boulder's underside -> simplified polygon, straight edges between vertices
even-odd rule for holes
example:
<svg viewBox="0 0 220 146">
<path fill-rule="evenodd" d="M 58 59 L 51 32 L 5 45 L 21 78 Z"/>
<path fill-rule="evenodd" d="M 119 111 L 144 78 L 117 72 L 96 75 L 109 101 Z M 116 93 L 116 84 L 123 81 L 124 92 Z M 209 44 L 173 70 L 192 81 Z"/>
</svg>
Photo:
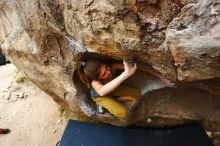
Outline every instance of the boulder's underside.
<svg viewBox="0 0 220 146">
<path fill-rule="evenodd" d="M 215 130 L 220 130 L 220 18 L 220 2 L 216 0 L 165 0 L 161 1 L 157 0 L 60 0 L 34 0 L 30 1 L 26 0 L 0 0 L 0 45 L 7 58 L 28 76 L 35 84 L 52 97 L 57 102 L 71 108 L 73 112 L 81 114 L 105 122 L 113 124 L 126 126 L 138 122 L 152 125 L 152 121 L 148 119 L 153 117 L 171 121 L 179 121 L 179 123 L 185 123 L 182 121 L 193 121 L 200 122 L 208 127 L 214 127 Z M 83 59 L 94 58 L 105 60 L 120 60 L 133 58 L 141 65 L 151 69 L 176 83 L 175 86 L 169 86 L 163 83 L 155 77 L 149 74 L 139 71 L 125 82 L 128 84 L 135 85 L 141 89 L 142 95 L 136 102 L 129 106 L 130 112 L 126 120 L 121 120 L 113 116 L 109 113 L 101 114 L 97 112 L 95 104 L 88 95 L 88 91 L 84 85 L 79 79 L 76 69 Z M 168 122 L 165 125 L 170 125 L 176 122 Z M 159 122 L 157 126 L 164 125 Z"/>
</svg>

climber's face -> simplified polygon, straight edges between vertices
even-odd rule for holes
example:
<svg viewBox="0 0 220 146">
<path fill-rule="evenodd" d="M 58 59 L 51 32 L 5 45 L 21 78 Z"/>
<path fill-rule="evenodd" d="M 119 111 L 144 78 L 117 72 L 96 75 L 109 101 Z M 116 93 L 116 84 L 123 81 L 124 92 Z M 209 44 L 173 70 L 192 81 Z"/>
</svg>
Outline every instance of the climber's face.
<svg viewBox="0 0 220 146">
<path fill-rule="evenodd" d="M 100 68 L 99 79 L 102 80 L 108 80 L 112 78 L 112 74 L 111 70 L 109 66 L 105 64 L 102 64 Z"/>
</svg>

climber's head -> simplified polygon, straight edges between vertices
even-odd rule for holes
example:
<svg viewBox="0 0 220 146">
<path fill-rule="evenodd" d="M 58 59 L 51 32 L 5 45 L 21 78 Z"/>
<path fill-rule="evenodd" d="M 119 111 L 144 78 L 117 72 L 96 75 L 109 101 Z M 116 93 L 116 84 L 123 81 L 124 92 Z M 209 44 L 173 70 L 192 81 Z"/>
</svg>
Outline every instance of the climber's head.
<svg viewBox="0 0 220 146">
<path fill-rule="evenodd" d="M 82 63 L 79 70 L 80 77 L 83 82 L 87 81 L 86 82 L 86 84 L 90 84 L 92 80 L 106 80 L 112 78 L 112 73 L 109 65 L 101 62 L 101 61 L 93 59 L 89 59 L 87 60 L 82 62 Z"/>
</svg>

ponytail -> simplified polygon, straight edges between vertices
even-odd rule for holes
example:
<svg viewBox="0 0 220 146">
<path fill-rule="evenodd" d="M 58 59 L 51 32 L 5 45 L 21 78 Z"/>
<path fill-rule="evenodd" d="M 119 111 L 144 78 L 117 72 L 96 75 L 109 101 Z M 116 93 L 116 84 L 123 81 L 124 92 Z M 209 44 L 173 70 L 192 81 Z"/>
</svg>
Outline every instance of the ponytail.
<svg viewBox="0 0 220 146">
<path fill-rule="evenodd" d="M 81 65 L 80 66 L 78 69 L 78 73 L 81 80 L 87 87 L 87 88 L 91 88 L 91 83 L 90 85 L 91 80 L 86 76 L 84 71 L 84 67 L 85 66 Z"/>
</svg>

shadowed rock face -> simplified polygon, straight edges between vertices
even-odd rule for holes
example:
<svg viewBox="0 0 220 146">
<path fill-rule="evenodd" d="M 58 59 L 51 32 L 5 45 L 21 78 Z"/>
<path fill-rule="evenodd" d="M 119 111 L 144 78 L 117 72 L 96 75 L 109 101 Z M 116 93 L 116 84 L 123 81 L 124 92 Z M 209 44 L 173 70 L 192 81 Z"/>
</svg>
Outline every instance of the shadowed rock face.
<svg viewBox="0 0 220 146">
<path fill-rule="evenodd" d="M 69 107 L 75 112 L 109 123 L 117 125 L 128 125 L 149 117 L 156 117 L 180 120 L 190 120 L 203 121 L 203 123 L 220 123 L 219 104 L 220 86 L 220 4 L 217 0 L 201 1 L 179 0 L 175 1 L 169 0 L 162 1 L 154 0 L 120 0 L 116 1 L 110 0 L 104 0 L 100 1 L 94 0 L 37 0 L 29 1 L 25 0 L 21 1 L 15 0 L 1 0 L 0 5 L 0 45 L 9 60 L 19 68 L 24 71 L 29 78 L 44 91 L 53 97 L 56 101 Z M 137 63 L 152 69 L 160 73 L 165 77 L 174 81 L 176 86 L 171 87 L 164 84 L 156 78 L 148 74 L 139 71 L 133 77 L 126 81 L 129 84 L 139 87 L 142 91 L 142 95 L 137 102 L 130 105 L 130 114 L 126 120 L 121 120 L 114 117 L 110 113 L 101 114 L 97 113 L 95 104 L 88 95 L 88 91 L 79 79 L 75 68 L 80 64 L 81 60 L 86 58 L 111 59 L 120 60 L 128 58 L 135 58 Z"/>
</svg>

